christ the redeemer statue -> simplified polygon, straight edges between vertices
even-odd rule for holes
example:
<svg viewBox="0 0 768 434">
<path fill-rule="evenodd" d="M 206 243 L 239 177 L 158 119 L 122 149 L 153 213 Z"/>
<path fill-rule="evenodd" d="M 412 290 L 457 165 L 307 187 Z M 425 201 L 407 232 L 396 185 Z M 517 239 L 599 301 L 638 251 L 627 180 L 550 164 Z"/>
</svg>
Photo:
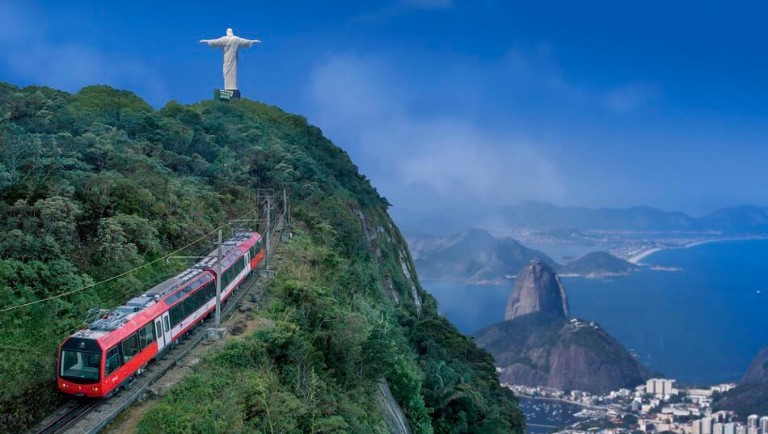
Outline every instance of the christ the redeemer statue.
<svg viewBox="0 0 768 434">
<path fill-rule="evenodd" d="M 217 39 L 207 40 L 200 40 L 201 43 L 205 43 L 213 47 L 219 47 L 223 49 L 224 55 L 223 67 L 224 83 L 224 89 L 229 90 L 237 90 L 237 68 L 238 52 L 240 48 L 247 48 L 256 43 L 260 43 L 260 40 L 250 40 L 234 36 L 232 28 L 226 29 L 226 35 Z"/>
</svg>

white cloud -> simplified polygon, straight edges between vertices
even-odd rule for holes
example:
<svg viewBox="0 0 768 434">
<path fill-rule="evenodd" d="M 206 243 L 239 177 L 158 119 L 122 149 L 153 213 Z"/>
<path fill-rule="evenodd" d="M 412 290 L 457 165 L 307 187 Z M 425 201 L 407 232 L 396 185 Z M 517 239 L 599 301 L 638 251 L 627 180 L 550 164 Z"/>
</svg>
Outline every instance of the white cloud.
<svg viewBox="0 0 768 434">
<path fill-rule="evenodd" d="M 411 104 L 431 91 L 401 81 L 393 68 L 381 59 L 347 55 L 332 56 L 316 67 L 312 73 L 307 96 L 312 108 L 311 119 L 318 124 L 334 139 L 348 150 L 381 191 L 395 203 L 406 197 L 427 201 L 446 201 L 456 203 L 515 203 L 524 199 L 557 200 L 563 195 L 563 185 L 558 176 L 556 164 L 535 144 L 510 131 L 489 131 L 464 119 L 457 113 L 430 117 L 415 112 Z"/>
<path fill-rule="evenodd" d="M 66 41 L 52 40 L 46 29 L 48 24 L 38 11 L 31 10 L 28 4 L 23 7 L 13 2 L 0 2 L 0 8 L 4 11 L 0 16 L 0 62 L 24 84 L 33 84 L 44 85 L 73 92 L 84 86 L 94 84 L 107 84 L 121 88 L 127 88 L 148 96 L 150 102 L 159 103 L 164 102 L 168 95 L 163 82 L 155 71 L 141 59 L 121 53 L 108 53 L 100 50 L 95 46 Z"/>
</svg>

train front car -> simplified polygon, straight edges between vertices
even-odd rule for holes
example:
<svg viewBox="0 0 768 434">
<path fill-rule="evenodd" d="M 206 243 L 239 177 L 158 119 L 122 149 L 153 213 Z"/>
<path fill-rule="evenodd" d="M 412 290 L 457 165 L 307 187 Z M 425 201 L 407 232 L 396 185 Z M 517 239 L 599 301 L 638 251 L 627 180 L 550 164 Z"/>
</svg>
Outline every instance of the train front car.
<svg viewBox="0 0 768 434">
<path fill-rule="evenodd" d="M 109 396 L 120 387 L 131 383 L 157 355 L 163 338 L 158 333 L 163 331 L 160 319 L 163 314 L 163 306 L 147 295 L 131 299 L 126 304 L 111 311 L 102 311 L 97 319 L 89 324 L 87 328 L 79 331 L 71 336 L 60 346 L 57 364 L 57 385 L 59 390 L 66 394 L 91 398 L 101 398 Z"/>
<path fill-rule="evenodd" d="M 96 339 L 74 335 L 68 339 L 60 346 L 57 367 L 57 385 L 59 390 L 70 395 L 93 397 L 103 396 L 102 378 L 104 354 Z"/>
</svg>

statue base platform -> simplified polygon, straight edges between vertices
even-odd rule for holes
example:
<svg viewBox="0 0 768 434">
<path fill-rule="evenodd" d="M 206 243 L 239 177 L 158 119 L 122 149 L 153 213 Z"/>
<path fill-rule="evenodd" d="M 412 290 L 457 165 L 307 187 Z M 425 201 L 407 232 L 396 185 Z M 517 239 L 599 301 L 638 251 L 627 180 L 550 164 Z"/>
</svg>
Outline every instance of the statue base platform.
<svg viewBox="0 0 768 434">
<path fill-rule="evenodd" d="M 241 97 L 240 91 L 237 89 L 214 89 L 214 100 L 223 101 L 227 101 L 235 99 L 240 99 Z"/>
</svg>

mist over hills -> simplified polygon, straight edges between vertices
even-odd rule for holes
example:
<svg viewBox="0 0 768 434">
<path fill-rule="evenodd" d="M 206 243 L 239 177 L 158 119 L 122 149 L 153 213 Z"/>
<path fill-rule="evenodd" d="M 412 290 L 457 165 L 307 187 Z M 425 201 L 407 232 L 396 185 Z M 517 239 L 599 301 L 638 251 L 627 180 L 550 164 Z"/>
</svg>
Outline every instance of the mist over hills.
<svg viewBox="0 0 768 434">
<path fill-rule="evenodd" d="M 485 230 L 474 228 L 446 237 L 432 237 L 412 238 L 408 240 L 415 264 L 422 278 L 467 280 L 479 282 L 499 279 L 515 273 L 532 259 L 539 259 L 554 267 L 559 266 L 543 252 L 528 248 L 511 238 L 498 239 Z"/>
<path fill-rule="evenodd" d="M 511 277 L 532 260 L 537 259 L 554 269 L 564 273 L 598 277 L 605 275 L 625 274 L 636 270 L 637 266 L 606 252 L 592 252 L 565 264 L 559 264 L 543 252 L 525 246 L 511 237 L 496 238 L 486 230 L 473 228 L 450 236 L 410 236 L 407 240 L 413 256 L 415 264 L 422 278 L 444 280 L 459 280 L 477 283 L 497 282 Z"/>
<path fill-rule="evenodd" d="M 624 208 L 594 208 L 575 206 L 560 206 L 543 202 L 527 201 L 519 204 L 483 210 L 478 209 L 419 215 L 406 211 L 395 211 L 396 218 L 403 227 L 406 234 L 422 234 L 443 235 L 473 226 L 477 226 L 502 230 L 521 229 L 549 230 L 554 229 L 585 230 L 634 231 L 643 232 L 713 232 L 725 234 L 759 234 L 768 232 L 768 209 L 750 205 L 744 205 L 720 209 L 702 217 L 693 217 L 683 212 L 662 210 L 647 206 L 640 206 Z M 438 216 L 444 216 L 445 222 Z"/>
</svg>

